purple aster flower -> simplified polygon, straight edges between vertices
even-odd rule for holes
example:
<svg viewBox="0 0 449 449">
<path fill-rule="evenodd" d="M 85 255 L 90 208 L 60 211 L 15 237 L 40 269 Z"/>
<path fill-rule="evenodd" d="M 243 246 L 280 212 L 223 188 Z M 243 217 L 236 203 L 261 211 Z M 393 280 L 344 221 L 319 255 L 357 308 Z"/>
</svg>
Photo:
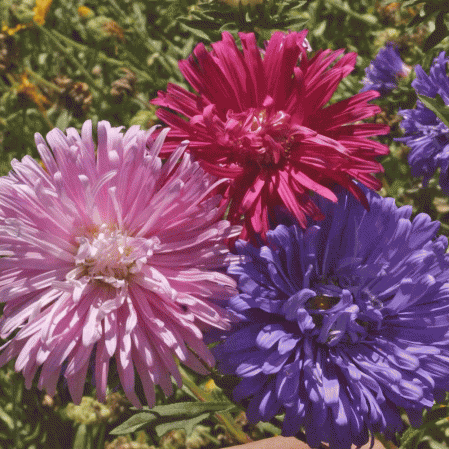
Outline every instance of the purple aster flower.
<svg viewBox="0 0 449 449">
<path fill-rule="evenodd" d="M 404 63 L 400 57 L 398 50 L 392 43 L 389 43 L 379 51 L 375 58 L 365 70 L 365 77 L 362 81 L 364 85 L 360 92 L 374 90 L 378 92 L 382 95 L 386 95 L 391 91 L 398 87 L 397 81 L 398 77 L 406 77 L 410 72 L 410 67 Z"/>
<path fill-rule="evenodd" d="M 80 402 L 90 359 L 94 360 L 93 371 L 98 398 L 104 401 L 110 360 L 114 358 L 120 380 L 126 395 L 135 406 L 141 405 L 135 393 L 135 373 L 139 376 L 149 406 L 155 403 L 154 385 L 160 385 L 166 396 L 172 393 L 171 375 L 181 385 L 181 378 L 174 357 L 201 374 L 206 372 L 197 356 L 211 366 L 215 361 L 202 339 L 202 330 L 205 325 L 225 329 L 228 325 L 227 313 L 208 299 L 228 299 L 236 293 L 234 280 L 215 270 L 227 265 L 234 257 L 229 255 L 223 240 L 239 234 L 241 228 L 221 219 L 225 206 L 218 206 L 222 197 L 210 195 L 220 181 L 205 172 L 184 151 L 188 143 L 182 143 L 163 166 L 158 155 L 168 129 L 162 131 L 156 141 L 151 141 L 151 133 L 133 125 L 125 134 L 105 121 L 98 124 L 98 146 L 93 143 L 91 121 L 86 121 L 80 135 L 72 128 L 67 129 L 66 135 L 56 128 L 46 135 L 51 151 L 42 136 L 36 133 L 36 144 L 45 168 L 28 156 L 12 162 L 13 172 L 0 179 L 0 298 L 5 304 L 0 323 L 0 338 L 10 339 L 1 349 L 0 366 L 16 357 L 15 370 L 23 372 L 28 388 L 38 373 L 38 386 L 53 395 L 62 371 L 74 402 Z"/>
<path fill-rule="evenodd" d="M 423 177 L 423 185 L 426 187 L 430 179 L 438 168 L 440 168 L 439 184 L 444 192 L 449 194 L 449 129 L 432 111 L 425 107 L 419 99 L 415 109 L 400 110 L 399 113 L 404 117 L 401 124 L 405 131 L 404 136 L 395 140 L 403 142 L 411 148 L 408 158 L 412 176 Z M 428 76 L 419 64 L 415 67 L 416 79 L 411 83 L 418 94 L 433 98 L 439 94 L 447 106 L 449 103 L 449 78 L 446 69 L 449 58 L 445 56 L 445 52 L 441 52 L 434 60 Z"/>
<path fill-rule="evenodd" d="M 412 207 L 396 208 L 393 198 L 383 198 L 365 188 L 370 207 L 369 212 L 350 195 L 340 192 L 337 204 L 325 199 L 319 200 L 326 217 L 323 221 L 310 224 L 304 231 L 296 223 L 290 226 L 280 225 L 267 233 L 268 246 L 257 248 L 241 240 L 236 243 L 237 252 L 249 258 L 248 262 L 231 265 L 227 271 L 238 278 L 239 295 L 231 299 L 229 308 L 240 320 L 215 349 L 219 370 L 227 374 L 235 374 L 243 378 L 234 391 L 235 400 L 249 399 L 247 414 L 249 421 L 269 420 L 285 410 L 282 435 L 292 436 L 304 428 L 309 446 L 316 447 L 324 440 L 334 449 L 349 449 L 352 444 L 363 446 L 373 432 L 383 432 L 390 438 L 402 428 L 401 409 L 406 411 L 413 426 L 419 424 L 423 409 L 431 407 L 436 399 L 443 399 L 449 376 L 448 332 L 449 328 L 449 257 L 445 253 L 448 238 L 436 236 L 440 224 L 424 213 L 411 220 Z"/>
</svg>

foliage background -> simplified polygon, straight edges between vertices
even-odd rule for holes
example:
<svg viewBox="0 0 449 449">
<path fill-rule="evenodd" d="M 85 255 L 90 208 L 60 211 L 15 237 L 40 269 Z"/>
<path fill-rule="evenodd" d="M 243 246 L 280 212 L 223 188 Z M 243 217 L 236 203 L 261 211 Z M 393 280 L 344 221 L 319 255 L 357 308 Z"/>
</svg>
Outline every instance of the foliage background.
<svg viewBox="0 0 449 449">
<path fill-rule="evenodd" d="M 198 42 L 210 43 L 220 39 L 221 32 L 226 29 L 236 36 L 238 31 L 255 32 L 261 46 L 274 30 L 292 30 L 309 29 L 308 39 L 313 49 L 342 48 L 359 53 L 356 69 L 343 81 L 331 102 L 352 96 L 360 90 L 365 68 L 386 42 L 396 42 L 403 60 L 410 66 L 421 64 L 426 71 L 441 50 L 448 49 L 449 4 L 439 0 L 394 2 L 369 0 L 352 1 L 332 0 L 244 0 L 241 5 L 237 0 L 94 0 L 81 3 L 76 0 L 3 0 L 0 5 L 0 176 L 10 171 L 10 160 L 29 154 L 37 158 L 33 135 L 36 131 L 44 135 L 53 128 L 81 127 L 85 119 L 110 121 L 112 125 L 129 127 L 134 124 L 147 128 L 156 123 L 155 108 L 148 103 L 169 81 L 187 87 L 177 67 L 178 60 L 186 58 Z M 22 378 L 10 364 L 0 370 L 0 448 L 61 448 L 138 449 L 219 448 L 279 434 L 282 416 L 276 417 L 270 423 L 248 424 L 243 409 L 230 403 L 230 392 L 238 380 L 213 373 L 205 379 L 183 371 L 184 385 L 168 400 L 158 393 L 158 412 L 132 410 L 118 387 L 112 384 L 106 405 L 94 401 L 94 386 L 87 387 L 80 407 L 72 404 L 62 381 L 54 399 L 35 388 L 25 390 Z M 424 190 L 419 179 L 412 179 L 407 162 L 408 148 L 392 140 L 401 135 L 399 109 L 414 108 L 416 95 L 410 84 L 414 76 L 413 70 L 409 77 L 400 80 L 399 87 L 386 97 L 376 100 L 383 110 L 374 120 L 391 125 L 391 134 L 379 138 L 390 146 L 391 154 L 382 160 L 384 167 L 382 195 L 394 197 L 399 205 L 411 204 L 415 213 L 425 212 L 442 222 L 441 232 L 449 236 L 449 201 L 437 185 L 436 176 Z M 447 404 L 438 404 L 426 415 L 421 429 L 409 429 L 392 443 L 383 442 L 388 447 L 439 449 L 449 447 L 449 410 Z M 198 402 L 205 404 L 201 410 Z"/>
</svg>

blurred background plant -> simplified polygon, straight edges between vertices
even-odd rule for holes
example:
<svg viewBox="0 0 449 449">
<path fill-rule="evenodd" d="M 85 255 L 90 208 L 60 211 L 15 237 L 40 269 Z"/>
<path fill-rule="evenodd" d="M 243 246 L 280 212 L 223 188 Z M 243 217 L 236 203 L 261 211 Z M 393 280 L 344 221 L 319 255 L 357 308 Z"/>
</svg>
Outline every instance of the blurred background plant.
<svg viewBox="0 0 449 449">
<path fill-rule="evenodd" d="M 3 0 L 0 5 L 0 175 L 9 172 L 11 159 L 30 154 L 35 157 L 34 132 L 45 134 L 53 128 L 80 127 L 84 120 L 107 120 L 114 126 L 138 125 L 147 128 L 157 123 L 155 108 L 148 102 L 171 81 L 188 89 L 178 69 L 178 60 L 187 58 L 199 41 L 209 44 L 219 39 L 224 29 L 235 35 L 240 31 L 255 33 L 261 46 L 274 30 L 292 30 L 309 29 L 308 37 L 312 50 L 345 48 L 359 54 L 356 69 L 340 85 L 332 100 L 337 101 L 355 94 L 361 89 L 366 68 L 384 46 L 392 43 L 405 64 L 412 68 L 419 63 L 427 73 L 434 57 L 449 47 L 448 31 L 449 3 L 438 0 L 394 2 L 382 0 L 361 0 L 356 2 L 339 0 L 141 0 L 52 0 Z M 0 448 L 76 448 L 139 449 L 218 448 L 279 434 L 282 416 L 277 416 L 269 423 L 249 425 L 242 410 L 232 406 L 228 395 L 236 380 L 213 373 L 213 378 L 203 379 L 184 371 L 185 384 L 169 400 L 158 394 L 157 406 L 199 402 L 215 405 L 198 412 L 186 412 L 180 415 L 164 408 L 158 415 L 147 411 L 136 421 L 136 415 L 119 391 L 111 391 L 105 405 L 92 400 L 94 391 L 88 391 L 79 407 L 71 404 L 62 383 L 55 398 L 51 398 L 36 388 L 25 389 L 20 375 L 14 373 L 12 364 L 0 370 Z M 397 88 L 376 100 L 383 110 L 374 121 L 390 125 L 392 133 L 379 139 L 390 146 L 391 153 L 382 160 L 384 167 L 382 195 L 393 196 L 400 205 L 410 204 L 415 213 L 424 212 L 443 222 L 441 232 L 449 236 L 449 201 L 438 185 L 437 173 L 423 189 L 421 180 L 411 177 L 407 159 L 409 148 L 393 139 L 402 135 L 400 109 L 412 109 L 418 98 L 410 83 L 414 78 L 413 69 L 409 75 L 397 78 Z M 446 404 L 439 404 L 426 414 L 422 428 L 398 435 L 396 443 L 404 448 L 447 448 L 449 439 L 449 412 Z"/>
</svg>

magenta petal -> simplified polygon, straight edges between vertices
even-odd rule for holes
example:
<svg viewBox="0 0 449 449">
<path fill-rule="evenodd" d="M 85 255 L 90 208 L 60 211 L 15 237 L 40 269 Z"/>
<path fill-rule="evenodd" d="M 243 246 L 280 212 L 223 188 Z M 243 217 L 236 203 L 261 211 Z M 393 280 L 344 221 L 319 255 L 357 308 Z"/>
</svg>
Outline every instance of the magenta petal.
<svg viewBox="0 0 449 449">
<path fill-rule="evenodd" d="M 241 40 L 244 58 L 247 62 L 248 71 L 250 72 L 251 82 L 247 79 L 247 84 L 254 93 L 254 106 L 261 106 L 265 99 L 266 95 L 266 89 L 265 76 L 262 58 L 253 33 L 238 33 Z M 263 104 L 266 108 L 265 104 Z"/>
<path fill-rule="evenodd" d="M 369 137 L 387 133 L 389 128 L 383 125 L 365 124 L 359 122 L 380 112 L 379 107 L 368 102 L 379 94 L 372 91 L 361 93 L 331 105 L 327 105 L 342 79 L 354 69 L 357 55 L 353 53 L 344 54 L 344 50 L 318 50 L 312 58 L 308 56 L 309 47 L 304 32 L 274 32 L 264 48 L 258 48 L 254 33 L 239 33 L 242 47 L 241 52 L 230 33 L 224 32 L 221 40 L 212 44 L 212 50 L 199 43 L 189 58 L 179 64 L 181 72 L 197 94 L 187 94 L 180 88 L 168 87 L 167 92 L 160 92 L 153 103 L 163 107 L 156 112 L 160 119 L 175 128 L 175 132 L 167 137 L 162 153 L 171 154 L 177 142 L 187 138 L 191 141 L 189 150 L 207 172 L 219 177 L 231 179 L 224 198 L 231 201 L 228 218 L 234 223 L 240 223 L 243 215 L 244 225 L 242 236 L 255 242 L 260 238 L 265 239 L 270 221 L 276 220 L 272 212 L 276 206 L 285 205 L 305 227 L 308 217 L 316 219 L 322 216 L 310 195 L 316 194 L 335 201 L 335 188 L 339 185 L 351 191 L 366 205 L 359 190 L 352 187 L 355 180 L 371 188 L 380 188 L 373 175 L 383 169 L 376 157 L 388 153 L 388 148 L 378 142 L 371 141 Z M 265 187 L 261 189 L 260 180 L 265 180 Z M 285 167 L 294 167 L 296 171 L 290 171 Z"/>
</svg>

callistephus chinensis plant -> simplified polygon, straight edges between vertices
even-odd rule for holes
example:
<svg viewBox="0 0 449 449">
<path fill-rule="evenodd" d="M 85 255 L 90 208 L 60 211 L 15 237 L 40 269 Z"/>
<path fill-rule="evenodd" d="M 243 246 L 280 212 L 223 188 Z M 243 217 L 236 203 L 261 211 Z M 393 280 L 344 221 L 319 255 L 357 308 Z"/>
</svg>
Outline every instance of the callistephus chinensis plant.
<svg viewBox="0 0 449 449">
<path fill-rule="evenodd" d="M 423 177 L 423 186 L 425 187 L 438 168 L 440 169 L 439 180 L 439 185 L 445 193 L 449 195 L 449 128 L 437 115 L 418 100 L 415 109 L 400 110 L 399 114 L 404 117 L 401 124 L 405 132 L 404 137 L 395 139 L 404 143 L 411 148 L 408 158 L 412 176 Z M 439 95 L 447 106 L 449 106 L 449 77 L 447 73 L 447 67 L 449 59 L 445 52 L 441 52 L 434 60 L 428 76 L 419 64 L 415 66 L 416 79 L 412 82 L 412 86 L 418 94 L 433 98 Z"/>
<path fill-rule="evenodd" d="M 158 117 L 173 128 L 162 147 L 162 154 L 170 154 L 184 138 L 190 140 L 189 151 L 199 160 L 206 171 L 217 176 L 231 178 L 223 197 L 232 201 L 227 218 L 233 223 L 240 223 L 241 215 L 245 214 L 242 238 L 247 239 L 258 233 L 264 236 L 269 227 L 269 219 L 274 220 L 273 207 L 284 205 L 297 219 L 300 225 L 306 227 L 307 217 L 321 220 L 324 216 L 315 202 L 318 195 L 337 202 L 334 188 L 341 185 L 367 206 L 363 191 L 352 180 L 356 179 L 371 189 L 380 189 L 381 183 L 372 174 L 383 170 L 377 157 L 388 153 L 387 147 L 366 137 L 388 133 L 388 126 L 360 121 L 379 112 L 381 108 L 367 102 L 379 96 L 378 92 L 368 91 L 325 107 L 343 78 L 353 70 L 356 60 L 356 53 L 343 54 L 344 50 L 319 50 L 310 59 L 307 53 L 306 31 L 288 33 L 274 32 L 264 49 L 258 48 L 254 33 L 239 33 L 242 49 L 238 48 L 230 33 L 224 32 L 221 41 L 213 43 L 211 52 L 202 43 L 198 44 L 189 58 L 180 62 L 179 67 L 183 75 L 197 93 L 191 93 L 176 85 L 168 83 L 167 92 L 160 91 L 152 103 L 161 106 L 157 112 Z"/>
<path fill-rule="evenodd" d="M 360 91 L 363 92 L 370 90 L 374 90 L 378 92 L 383 96 L 398 87 L 398 78 L 408 76 L 412 69 L 402 61 L 398 50 L 393 43 L 389 43 L 381 49 L 380 49 L 374 60 L 372 60 L 368 68 L 365 69 L 365 78 L 361 81 L 364 85 Z"/>
<path fill-rule="evenodd" d="M 390 439 L 403 428 L 401 414 L 404 409 L 412 425 L 419 427 L 423 409 L 432 407 L 435 399 L 442 400 L 449 380 L 449 283 L 449 258 L 446 254 L 447 240 L 445 236 L 436 237 L 440 225 L 421 213 L 411 220 L 412 206 L 396 207 L 393 198 L 383 198 L 364 188 L 370 207 L 369 212 L 347 192 L 340 192 L 338 204 L 321 198 L 316 201 L 326 217 L 323 221 L 310 223 L 304 230 L 295 223 L 288 226 L 282 224 L 267 233 L 268 246 L 256 247 L 240 239 L 236 244 L 237 253 L 249 259 L 244 263 L 230 265 L 228 272 L 236 277 L 240 293 L 229 301 L 229 309 L 240 320 L 215 349 L 219 371 L 244 378 L 233 392 L 237 401 L 247 398 L 247 417 L 252 422 L 270 419 L 285 411 L 282 434 L 291 437 L 304 428 L 308 445 L 316 449 L 323 440 L 334 449 L 350 449 L 352 444 L 363 446 L 373 432 L 382 432 Z"/>
<path fill-rule="evenodd" d="M 0 301 L 5 303 L 0 323 L 0 337 L 9 340 L 1 349 L 0 366 L 15 358 L 15 370 L 23 372 L 28 389 L 37 373 L 39 387 L 53 395 L 62 372 L 74 402 L 80 402 L 89 365 L 92 369 L 98 400 L 105 400 L 110 360 L 114 360 L 125 395 L 136 406 L 141 405 L 135 391 L 135 372 L 140 378 L 148 404 L 153 405 L 155 401 L 154 385 L 159 385 L 167 396 L 173 392 L 171 377 L 182 383 L 175 359 L 203 374 L 207 372 L 196 356 L 211 366 L 215 361 L 202 339 L 202 328 L 207 325 L 226 330 L 228 323 L 225 311 L 207 299 L 224 300 L 235 294 L 235 281 L 216 270 L 233 260 L 223 242 L 226 238 L 238 236 L 241 228 L 221 219 L 226 205 L 219 206 L 222 197 L 210 195 L 222 181 L 207 173 L 184 151 L 188 143 L 183 142 L 163 165 L 158 155 L 168 129 L 164 130 L 152 141 L 153 129 L 144 131 L 133 125 L 125 134 L 105 121 L 98 123 L 98 145 L 93 144 L 91 121 L 86 121 L 80 134 L 71 127 L 65 133 L 56 128 L 47 134 L 48 147 L 41 135 L 36 134 L 36 143 L 44 167 L 29 156 L 12 162 L 13 171 L 0 179 Z"/>
</svg>

